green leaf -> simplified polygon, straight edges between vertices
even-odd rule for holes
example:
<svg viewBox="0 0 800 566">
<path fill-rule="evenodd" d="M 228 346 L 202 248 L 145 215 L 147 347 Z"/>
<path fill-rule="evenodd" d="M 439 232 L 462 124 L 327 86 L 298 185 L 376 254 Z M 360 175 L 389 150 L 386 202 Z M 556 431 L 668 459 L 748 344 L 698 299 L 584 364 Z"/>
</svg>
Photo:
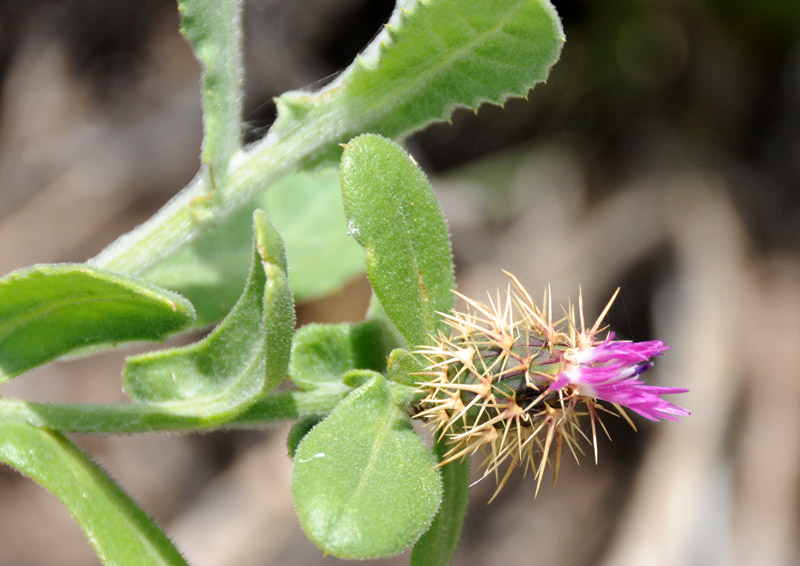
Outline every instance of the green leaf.
<svg viewBox="0 0 800 566">
<path fill-rule="evenodd" d="M 543 80 L 558 57 L 564 38 L 556 12 L 547 0 L 430 0 L 423 2 L 400 1 L 389 24 L 355 62 L 337 80 L 319 92 L 291 92 L 277 99 L 278 118 L 266 138 L 233 156 L 226 179 L 208 202 L 207 214 L 198 219 L 196 204 L 212 192 L 204 175 L 199 175 L 182 193 L 170 201 L 158 215 L 118 241 L 93 260 L 96 266 L 137 275 L 230 216 L 251 198 L 281 176 L 306 165 L 332 161 L 340 154 L 337 144 L 367 130 L 392 137 L 401 136 L 437 120 L 447 120 L 456 106 L 476 107 L 484 101 L 502 104 L 510 96 L 525 96 L 530 88 Z"/>
<path fill-rule="evenodd" d="M 332 411 L 330 415 L 307 434 L 300 444 L 295 455 L 292 479 L 292 491 L 299 520 L 308 537 L 324 551 L 341 558 L 374 558 L 394 555 L 406 549 L 426 531 L 441 502 L 442 489 L 438 471 L 433 468 L 435 461 L 413 430 L 406 416 L 394 403 L 387 382 L 377 374 L 373 379 L 353 392 Z"/>
<path fill-rule="evenodd" d="M 13 272 L 0 280 L 0 381 L 5 381 L 32 368 L 74 351 L 92 346 L 139 340 L 159 341 L 186 326 L 194 316 L 192 305 L 180 296 L 141 281 L 78 264 L 40 265 Z"/>
<path fill-rule="evenodd" d="M 129 358 L 123 373 L 126 390 L 132 399 L 152 403 L 168 403 L 174 412 L 224 418 L 240 411 L 262 394 L 277 385 L 287 371 L 294 323 L 293 302 L 286 275 L 286 260 L 280 237 L 263 212 L 257 210 L 253 217 L 255 239 L 250 279 L 239 301 L 229 314 L 208 337 L 193 345 Z"/>
<path fill-rule="evenodd" d="M 240 148 L 243 71 L 241 60 L 241 12 L 243 3 L 239 0 L 179 0 L 178 7 L 181 17 L 181 31 L 191 46 L 203 69 L 201 83 L 204 125 L 203 162 L 211 166 L 211 176 L 224 179 L 230 157 Z"/>
<path fill-rule="evenodd" d="M 273 129 L 276 133 L 310 125 L 336 123 L 340 142 L 363 132 L 375 132 L 393 138 L 411 133 L 434 121 L 448 119 L 457 106 L 476 109 L 483 102 L 502 104 L 509 98 L 525 96 L 530 88 L 546 79 L 551 67 L 557 60 L 565 40 L 559 20 L 551 4 L 545 0 L 432 0 L 398 3 L 388 24 L 355 62 L 330 85 L 318 93 L 299 91 L 286 93 L 277 99 L 278 118 Z M 322 146 L 312 158 L 331 157 L 330 148 Z"/>
<path fill-rule="evenodd" d="M 353 235 L 366 251 L 367 272 L 374 291 L 388 316 L 412 347 L 428 343 L 430 334 L 435 334 L 441 323 L 437 312 L 448 312 L 455 302 L 452 292 L 455 286 L 448 231 L 445 220 L 435 196 L 424 174 L 408 154 L 394 142 L 376 135 L 364 134 L 347 143 L 342 159 L 340 175 L 345 212 Z"/>
<path fill-rule="evenodd" d="M 410 566 L 443 566 L 449 564 L 457 547 L 469 498 L 469 459 L 462 458 L 440 467 L 444 490 L 443 500 L 430 528 L 416 543 L 411 553 Z M 441 462 L 451 446 L 444 441 L 434 443 L 434 450 L 437 460 Z"/>
<path fill-rule="evenodd" d="M 375 321 L 366 321 L 361 323 L 325 324 L 310 324 L 298 329 L 293 344 L 290 371 L 291 380 L 304 389 L 312 389 L 326 383 L 340 381 L 345 373 L 354 369 L 367 369 L 381 372 L 386 369 L 386 361 L 387 349 L 384 343 L 383 330 L 381 324 Z"/>
<path fill-rule="evenodd" d="M 290 271 L 289 278 L 296 301 L 308 300 L 336 291 L 365 268 L 363 251 L 348 235 L 341 199 L 338 169 L 316 174 L 301 173 L 287 176 L 277 182 L 241 210 L 142 274 L 143 278 L 163 287 L 177 291 L 191 300 L 198 312 L 197 327 L 218 321 L 232 308 L 245 282 L 251 256 L 249 223 L 253 209 L 260 208 L 266 212 L 284 240 Z"/>
<path fill-rule="evenodd" d="M 104 564 L 121 566 L 158 565 L 186 565 L 185 561 L 166 536 L 158 527 L 96 464 L 65 438 L 57 433 L 39 429 L 23 423 L 0 421 L 0 460 L 46 488 L 66 506 L 84 531 L 93 547 Z M 47 539 L 46 525 L 42 524 L 39 530 L 43 544 Z"/>
</svg>

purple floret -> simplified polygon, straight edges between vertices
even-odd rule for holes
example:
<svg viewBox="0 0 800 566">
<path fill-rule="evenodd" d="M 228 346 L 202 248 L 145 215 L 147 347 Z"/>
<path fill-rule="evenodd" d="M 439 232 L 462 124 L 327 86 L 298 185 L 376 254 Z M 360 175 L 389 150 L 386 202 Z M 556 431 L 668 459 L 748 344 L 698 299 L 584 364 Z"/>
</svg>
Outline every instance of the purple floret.
<svg viewBox="0 0 800 566">
<path fill-rule="evenodd" d="M 685 416 L 691 414 L 687 410 L 662 399 L 660 395 L 684 393 L 689 389 L 652 386 L 641 381 L 638 376 L 654 365 L 651 359 L 670 347 L 658 340 L 642 342 L 614 341 L 614 334 L 610 333 L 607 339 L 598 345 L 579 351 L 572 356 L 573 365 L 560 373 L 558 377 L 550 386 L 549 390 L 557 390 L 569 384 L 575 385 L 580 395 L 624 406 L 644 417 L 656 421 L 660 419 L 678 420 L 678 416 Z"/>
</svg>

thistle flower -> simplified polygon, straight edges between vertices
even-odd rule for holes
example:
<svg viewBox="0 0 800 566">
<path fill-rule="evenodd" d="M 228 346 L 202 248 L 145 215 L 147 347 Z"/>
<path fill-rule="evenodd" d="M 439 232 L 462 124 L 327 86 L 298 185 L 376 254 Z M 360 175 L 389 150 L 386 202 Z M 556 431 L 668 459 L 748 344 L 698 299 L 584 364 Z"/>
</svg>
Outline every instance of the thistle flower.
<svg viewBox="0 0 800 566">
<path fill-rule="evenodd" d="M 583 453 L 580 438 L 592 445 L 597 462 L 597 424 L 609 435 L 599 416 L 604 413 L 621 416 L 635 429 L 623 406 L 650 420 L 676 420 L 690 412 L 665 400 L 661 396 L 689 391 L 685 389 L 645 385 L 639 376 L 653 365 L 652 359 L 670 347 L 660 341 L 633 342 L 616 340 L 612 331 L 603 340 L 597 337 L 606 330 L 601 325 L 618 292 L 610 300 L 594 324 L 587 330 L 584 320 L 582 298 L 578 302 L 577 317 L 574 306 L 570 305 L 559 320 L 553 320 L 551 293 L 546 291 L 540 309 L 516 278 L 508 273 L 511 281 L 502 300 L 499 294 L 488 305 L 458 294 L 468 305 L 468 311 L 442 315 L 451 329 L 450 336 L 440 333 L 433 344 L 417 351 L 430 363 L 419 386 L 424 396 L 418 417 L 433 423 L 440 436 L 452 445 L 440 466 L 481 450 L 484 454 L 484 476 L 495 475 L 498 485 L 495 497 L 505 484 L 514 468 L 519 465 L 532 472 L 537 482 L 537 494 L 553 449 L 554 484 L 557 477 L 564 444 L 576 459 Z M 581 429 L 581 417 L 589 415 L 591 438 Z M 500 470 L 504 464 L 507 468 L 501 477 Z"/>
</svg>

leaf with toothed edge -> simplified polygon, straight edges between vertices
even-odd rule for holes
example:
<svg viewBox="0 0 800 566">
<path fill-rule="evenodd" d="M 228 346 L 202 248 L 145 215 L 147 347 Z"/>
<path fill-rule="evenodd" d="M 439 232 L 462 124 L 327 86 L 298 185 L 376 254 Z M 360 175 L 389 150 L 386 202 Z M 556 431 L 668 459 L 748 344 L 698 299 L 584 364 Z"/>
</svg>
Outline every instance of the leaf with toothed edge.
<svg viewBox="0 0 800 566">
<path fill-rule="evenodd" d="M 551 67 L 557 60 L 565 40 L 559 19 L 552 5 L 545 0 L 421 0 L 398 3 L 389 22 L 362 54 L 331 84 L 319 92 L 291 91 L 277 98 L 278 118 L 270 134 L 278 135 L 312 124 L 325 129 L 328 123 L 340 129 L 340 142 L 362 132 L 375 132 L 393 138 L 409 134 L 436 120 L 448 120 L 456 106 L 477 109 L 481 103 L 502 104 L 511 97 L 524 97 L 535 84 L 545 81 Z M 323 160 L 328 158 L 328 148 L 321 148 L 316 157 Z"/>
</svg>

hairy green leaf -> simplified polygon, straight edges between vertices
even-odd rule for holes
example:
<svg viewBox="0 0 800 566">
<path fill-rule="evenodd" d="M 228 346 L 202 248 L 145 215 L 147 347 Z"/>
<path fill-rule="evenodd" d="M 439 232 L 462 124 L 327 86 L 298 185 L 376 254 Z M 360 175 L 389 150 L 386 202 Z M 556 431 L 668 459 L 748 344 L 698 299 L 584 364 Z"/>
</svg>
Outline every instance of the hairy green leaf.
<svg viewBox="0 0 800 566">
<path fill-rule="evenodd" d="M 55 432 L 40 429 L 24 423 L 0 420 L 0 460 L 46 488 L 66 506 L 83 529 L 102 562 L 107 565 L 123 566 L 158 565 L 186 565 L 185 561 L 166 536 L 150 518 L 93 462 L 67 439 Z M 45 524 L 39 529 L 40 539 L 43 545 L 48 538 Z"/>
<path fill-rule="evenodd" d="M 374 291 L 387 315 L 411 345 L 415 346 L 427 343 L 431 334 L 435 334 L 440 325 L 438 312 L 447 312 L 454 306 L 453 290 L 455 286 L 448 230 L 437 200 L 424 174 L 408 154 L 394 142 L 376 135 L 364 134 L 347 143 L 342 159 L 340 173 L 344 206 L 351 233 L 366 251 L 367 272 Z"/>
<path fill-rule="evenodd" d="M 313 174 L 303 173 L 291 175 L 277 182 L 257 199 L 258 205 L 267 212 L 284 239 L 290 268 L 290 280 L 296 300 L 308 300 L 337 291 L 347 282 L 364 271 L 364 254 L 360 247 L 349 237 L 341 197 L 338 169 Z"/>
<path fill-rule="evenodd" d="M 283 238 L 290 270 L 289 278 L 296 301 L 308 300 L 336 291 L 364 269 L 363 251 L 347 234 L 347 226 L 342 207 L 338 170 L 330 170 L 317 174 L 299 173 L 284 177 L 231 217 L 142 274 L 143 278 L 163 287 L 177 291 L 191 300 L 198 313 L 196 325 L 201 326 L 218 321 L 232 308 L 245 282 L 250 261 L 250 232 L 248 227 L 253 209 L 260 208 L 265 211 Z"/>
<path fill-rule="evenodd" d="M 141 281 L 78 264 L 59 264 L 55 265 L 39 265 L 13 272 L 0 280 L 0 381 L 7 380 L 32 368 L 74 351 L 96 345 L 104 345 L 136 340 L 159 341 L 186 326 L 194 316 L 192 305 L 181 296 Z"/>
<path fill-rule="evenodd" d="M 340 381 L 345 373 L 354 369 L 367 369 L 380 372 L 385 370 L 387 349 L 384 343 L 383 329 L 380 323 L 375 321 L 367 321 L 360 323 L 346 323 L 333 325 L 323 324 L 309 324 L 299 329 L 293 342 L 292 355 L 290 365 L 291 380 L 304 389 L 312 389 L 326 383 Z"/>
<path fill-rule="evenodd" d="M 260 395 L 274 387 L 285 375 L 288 365 L 294 322 L 293 302 L 286 274 L 286 259 L 281 239 L 263 212 L 257 210 L 253 217 L 255 237 L 252 265 L 249 281 L 238 303 L 210 335 L 194 345 L 128 358 L 123 374 L 126 390 L 132 399 L 152 403 L 167 403 L 175 413 L 225 417 L 243 409 Z"/>
<path fill-rule="evenodd" d="M 550 68 L 558 59 L 564 40 L 560 22 L 551 4 L 545 0 L 431 0 L 425 1 L 399 2 L 389 22 L 364 52 L 336 81 L 318 93 L 301 91 L 286 93 L 277 99 L 278 119 L 273 129 L 276 133 L 289 132 L 311 124 L 336 124 L 339 142 L 363 132 L 375 132 L 393 138 L 415 131 L 434 121 L 448 119 L 457 106 L 476 109 L 483 102 L 502 104 L 507 98 L 524 96 L 537 83 L 546 80 Z M 322 146 L 310 160 L 330 156 L 330 147 Z"/>
<path fill-rule="evenodd" d="M 373 558 L 395 555 L 412 545 L 428 527 L 441 502 L 442 488 L 438 471 L 433 468 L 435 461 L 413 430 L 406 416 L 394 403 L 387 382 L 377 373 L 371 380 L 354 391 L 304 437 L 296 451 L 292 479 L 292 491 L 300 522 L 309 538 L 326 552 L 342 558 Z"/>
</svg>

